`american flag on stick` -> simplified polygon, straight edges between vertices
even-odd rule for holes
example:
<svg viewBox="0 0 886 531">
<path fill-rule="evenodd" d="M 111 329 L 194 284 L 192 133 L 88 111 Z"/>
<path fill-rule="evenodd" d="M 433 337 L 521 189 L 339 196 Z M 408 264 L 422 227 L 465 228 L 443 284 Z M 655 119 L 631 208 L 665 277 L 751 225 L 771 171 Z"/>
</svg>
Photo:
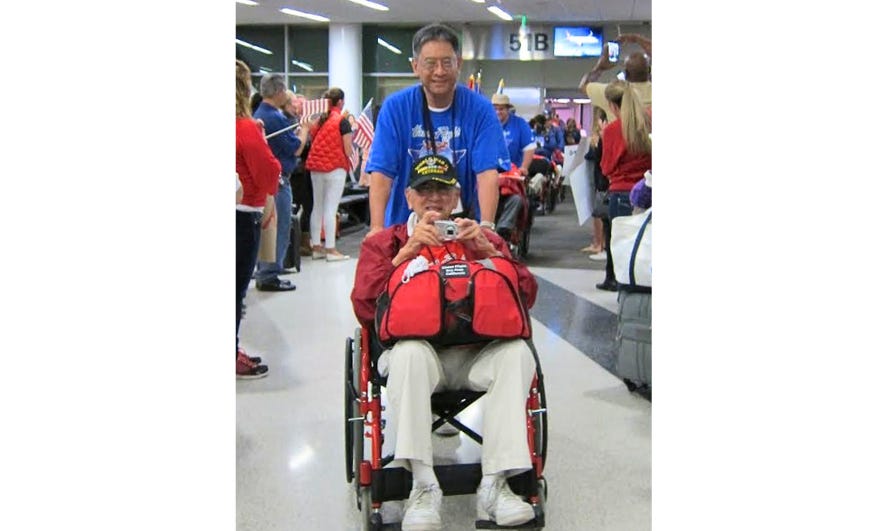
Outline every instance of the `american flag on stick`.
<svg viewBox="0 0 886 531">
<path fill-rule="evenodd" d="M 357 130 L 354 135 L 353 139 L 356 144 L 365 151 L 368 150 L 374 138 L 374 130 L 371 105 L 373 100 L 372 97 L 362 111 L 357 120 Z"/>
<path fill-rule="evenodd" d="M 372 117 L 372 103 L 373 99 L 371 98 L 362 111 L 357 120 L 357 125 L 353 137 L 353 143 L 360 148 L 361 148 L 364 154 L 368 152 L 374 138 L 374 129 Z M 352 151 L 351 164 L 352 171 L 356 170 L 359 159 L 356 148 Z"/>
<path fill-rule="evenodd" d="M 313 119 L 319 117 L 319 115 L 328 111 L 329 100 L 325 98 L 319 98 L 321 99 L 307 100 L 304 101 L 304 113 L 301 120 L 301 124 L 304 125 L 308 123 Z"/>
</svg>

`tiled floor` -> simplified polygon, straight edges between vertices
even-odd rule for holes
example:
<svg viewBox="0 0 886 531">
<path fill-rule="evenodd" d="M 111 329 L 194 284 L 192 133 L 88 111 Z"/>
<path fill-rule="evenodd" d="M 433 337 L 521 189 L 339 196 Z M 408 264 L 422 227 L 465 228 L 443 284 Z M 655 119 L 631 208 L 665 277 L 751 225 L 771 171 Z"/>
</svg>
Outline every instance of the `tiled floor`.
<svg viewBox="0 0 886 531">
<path fill-rule="evenodd" d="M 355 260 L 333 264 L 306 259 L 300 273 L 289 277 L 299 286 L 295 292 L 271 293 L 249 291 L 247 316 L 241 326 L 241 342 L 252 354 L 264 357 L 272 370 L 266 379 L 237 382 L 237 530 L 242 531 L 361 529 L 351 484 L 346 483 L 343 441 L 343 367 L 345 338 L 352 335 L 357 325 L 349 303 Z M 545 267 L 532 268 L 541 279 L 539 301 L 533 312 L 534 340 L 544 369 L 549 413 L 549 451 L 545 474 L 550 484 L 546 530 L 611 530 L 640 531 L 651 528 L 651 484 L 650 461 L 651 403 L 628 392 L 620 380 L 598 364 L 592 350 L 609 348 L 614 334 L 607 323 L 614 323 L 615 293 L 596 291 L 592 285 L 602 279 L 602 272 L 591 267 L 584 269 Z M 443 507 L 446 530 L 474 529 L 474 496 L 445 497 Z M 476 457 L 478 448 L 464 436 L 458 439 L 436 439 L 436 453 L 465 461 Z M 566 210 L 541 223 L 568 226 L 576 224 Z M 359 233 L 344 238 L 340 247 L 351 253 L 359 243 Z M 399 502 L 385 505 L 385 518 L 400 518 Z M 604 338 L 581 338 L 582 330 L 590 330 Z M 575 328 L 589 320 L 598 324 Z"/>
</svg>

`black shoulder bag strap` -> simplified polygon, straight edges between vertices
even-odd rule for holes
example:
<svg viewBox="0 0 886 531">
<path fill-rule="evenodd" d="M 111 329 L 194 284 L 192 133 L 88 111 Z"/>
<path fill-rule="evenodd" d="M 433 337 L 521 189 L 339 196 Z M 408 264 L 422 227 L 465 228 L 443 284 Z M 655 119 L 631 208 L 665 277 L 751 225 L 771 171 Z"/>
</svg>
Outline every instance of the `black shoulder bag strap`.
<svg viewBox="0 0 886 531">
<path fill-rule="evenodd" d="M 646 219 L 641 226 L 635 239 L 631 254 L 629 266 L 629 277 L 631 285 L 636 285 L 635 275 L 634 271 L 637 253 L 645 231 L 647 226 L 650 222 L 652 213 L 650 212 Z"/>
</svg>

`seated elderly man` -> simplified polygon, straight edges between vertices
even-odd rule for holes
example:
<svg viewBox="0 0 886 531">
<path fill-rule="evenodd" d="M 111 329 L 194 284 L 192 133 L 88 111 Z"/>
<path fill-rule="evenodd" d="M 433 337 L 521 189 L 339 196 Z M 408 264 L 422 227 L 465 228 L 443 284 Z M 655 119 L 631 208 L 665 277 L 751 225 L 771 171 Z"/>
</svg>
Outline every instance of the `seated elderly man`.
<svg viewBox="0 0 886 531">
<path fill-rule="evenodd" d="M 443 529 L 440 511 L 442 494 L 433 466 L 430 395 L 441 389 L 467 389 L 487 392 L 483 419 L 482 480 L 477 491 L 477 519 L 494 521 L 499 525 L 519 525 L 534 518 L 533 508 L 510 490 L 506 478 L 532 468 L 527 438 L 525 403 L 536 367 L 531 349 L 523 339 L 496 340 L 465 345 L 445 346 L 419 339 L 401 339 L 381 355 L 378 364 L 379 372 L 386 377 L 391 421 L 396 424 L 395 455 L 413 474 L 413 486 L 405 508 L 402 530 L 407 531 Z M 448 220 L 460 197 L 455 170 L 447 159 L 429 154 L 415 162 L 405 194 L 411 213 L 406 223 L 392 226 L 366 239 L 361 249 L 351 298 L 357 318 L 365 327 L 373 327 L 378 297 L 385 291 L 391 272 L 406 261 L 441 263 L 451 260 L 482 260 L 493 257 L 511 258 L 507 246 L 499 236 L 472 219 L 456 218 L 457 232 L 454 241 L 443 242 L 434 221 Z M 524 265 L 512 261 L 517 274 L 517 287 L 526 309 L 531 307 L 536 297 L 537 283 Z"/>
</svg>

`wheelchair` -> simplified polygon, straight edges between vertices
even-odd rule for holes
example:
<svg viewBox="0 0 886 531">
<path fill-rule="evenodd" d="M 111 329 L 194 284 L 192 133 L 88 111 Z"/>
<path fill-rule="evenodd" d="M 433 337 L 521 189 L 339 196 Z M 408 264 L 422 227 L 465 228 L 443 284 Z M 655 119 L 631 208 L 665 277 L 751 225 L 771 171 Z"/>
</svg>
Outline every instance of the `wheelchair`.
<svg viewBox="0 0 886 531">
<path fill-rule="evenodd" d="M 530 193 L 530 203 L 532 210 L 540 215 L 545 215 L 553 212 L 559 197 L 561 193 L 560 178 L 557 174 L 554 164 L 547 158 L 543 155 L 535 154 L 528 170 L 529 178 L 533 179 L 535 175 L 540 174 L 544 177 L 537 192 Z"/>
<path fill-rule="evenodd" d="M 523 261 L 528 257 L 530 238 L 530 233 L 534 220 L 534 210 L 531 206 L 529 195 L 526 188 L 525 178 L 520 174 L 516 166 L 512 164 L 511 171 L 499 173 L 499 188 L 500 192 L 499 209 L 496 218 L 496 224 L 499 223 L 503 198 L 507 196 L 518 196 L 521 201 L 521 206 L 515 220 L 514 227 L 509 234 L 499 233 L 505 240 L 509 247 L 512 256 L 516 259 Z"/>
<path fill-rule="evenodd" d="M 387 381 L 377 373 L 376 363 L 383 350 L 373 331 L 357 327 L 353 338 L 346 339 L 345 358 L 344 413 L 345 465 L 347 482 L 354 484 L 357 509 L 361 511 L 362 531 L 379 531 L 385 529 L 400 529 L 399 524 L 383 523 L 381 507 L 383 502 L 408 499 L 412 485 L 412 473 L 401 467 L 385 467 L 394 459 L 393 455 L 382 456 L 385 420 L 382 416 L 381 389 Z M 542 374 L 536 350 L 531 340 L 527 340 L 536 362 L 536 370 L 526 402 L 528 443 L 531 455 L 532 469 L 507 479 L 512 491 L 526 499 L 535 509 L 535 518 L 520 526 L 500 526 L 490 521 L 475 521 L 476 529 L 520 529 L 539 530 L 544 527 L 547 481 L 544 476 L 547 447 L 547 413 Z M 438 417 L 432 424 L 431 432 L 448 423 L 482 446 L 482 436 L 454 418 L 486 393 L 475 390 L 438 391 L 431 396 L 431 412 Z M 481 463 L 433 465 L 444 496 L 474 494 L 482 478 Z M 364 455 L 364 443 L 370 447 L 369 455 Z"/>
</svg>

